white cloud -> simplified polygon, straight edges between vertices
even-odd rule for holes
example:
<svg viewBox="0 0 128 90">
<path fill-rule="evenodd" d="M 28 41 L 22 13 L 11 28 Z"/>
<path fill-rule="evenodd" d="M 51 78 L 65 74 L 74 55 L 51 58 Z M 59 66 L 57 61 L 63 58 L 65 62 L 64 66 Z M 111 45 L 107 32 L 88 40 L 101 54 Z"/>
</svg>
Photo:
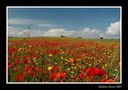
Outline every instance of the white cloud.
<svg viewBox="0 0 128 90">
<path fill-rule="evenodd" d="M 82 30 L 77 31 L 71 30 L 67 30 L 60 28 L 53 28 L 55 29 L 50 29 L 42 35 L 45 36 L 59 36 L 63 35 L 69 37 L 85 37 L 90 38 L 99 37 L 100 32 L 99 31 L 95 29 L 85 28 Z"/>
<path fill-rule="evenodd" d="M 22 31 L 12 30 L 8 30 L 8 36 L 11 37 L 20 37 L 25 36 L 25 33 L 24 35 Z"/>
<path fill-rule="evenodd" d="M 102 33 L 100 33 L 99 36 L 102 37 L 105 35 Z"/>
<path fill-rule="evenodd" d="M 120 21 L 116 21 L 118 22 L 111 23 L 109 27 L 108 26 L 106 34 L 111 35 L 119 35 L 120 31 Z"/>
<path fill-rule="evenodd" d="M 59 29 L 55 28 L 57 29 L 51 29 L 44 33 L 43 36 L 60 36 L 66 31 L 63 29 Z"/>
<path fill-rule="evenodd" d="M 95 29 L 85 28 L 83 30 L 84 33 L 89 34 L 99 34 L 99 31 Z"/>
<path fill-rule="evenodd" d="M 41 36 L 43 35 L 41 34 L 45 32 L 41 30 L 31 30 L 27 29 L 23 30 L 18 30 L 14 28 L 9 27 L 8 30 L 8 36 L 11 37 L 29 37 L 27 36 L 34 37 L 38 36 L 36 37 Z"/>
<path fill-rule="evenodd" d="M 79 34 L 79 36 L 89 38 L 99 38 L 100 33 L 101 32 L 95 29 L 92 29 L 87 27 L 83 29 Z"/>
<path fill-rule="evenodd" d="M 9 25 L 34 25 L 34 27 L 51 27 L 49 28 L 53 27 L 51 28 L 58 27 L 60 26 L 52 24 L 45 20 L 40 20 L 30 19 L 20 18 L 16 18 L 14 19 L 9 19 L 8 22 Z"/>
<path fill-rule="evenodd" d="M 46 26 L 44 27 L 50 27 L 50 29 L 48 28 L 47 31 L 44 31 L 44 28 L 43 29 L 42 31 L 42 28 L 37 30 L 35 29 L 29 29 L 21 30 L 19 29 L 18 31 L 18 28 L 14 28 L 14 26 L 12 29 L 12 26 L 8 26 L 8 36 L 19 37 L 25 37 L 30 35 L 31 37 L 34 36 L 47 36 L 56 37 L 60 37 L 62 35 L 69 37 L 81 37 L 85 38 L 83 37 L 88 38 L 98 38 L 102 36 L 102 37 L 107 38 L 119 38 L 119 36 L 115 36 L 115 35 L 119 35 L 120 31 L 120 23 L 119 21 L 117 22 L 111 23 L 109 27 L 107 27 L 105 31 L 101 31 L 96 29 L 89 28 L 87 27 L 81 30 L 69 30 L 62 28 L 57 28 L 53 27 L 54 25 L 47 24 L 43 23 L 38 24 L 37 26 L 42 27 Z"/>
<path fill-rule="evenodd" d="M 59 37 L 62 35 L 69 37 L 80 37 L 78 36 L 82 37 L 91 38 L 99 37 L 99 33 L 100 35 L 99 31 L 98 31 L 94 29 L 86 28 L 82 30 L 78 31 L 70 30 L 66 30 L 62 28 L 57 28 L 49 29 L 48 31 L 36 30 L 31 30 L 27 29 L 23 30 L 16 30 L 13 28 L 9 28 L 8 31 L 8 36 L 21 37 L 32 36 L 30 37 L 35 36 L 45 36 L 56 37 L 60 36 Z"/>
</svg>

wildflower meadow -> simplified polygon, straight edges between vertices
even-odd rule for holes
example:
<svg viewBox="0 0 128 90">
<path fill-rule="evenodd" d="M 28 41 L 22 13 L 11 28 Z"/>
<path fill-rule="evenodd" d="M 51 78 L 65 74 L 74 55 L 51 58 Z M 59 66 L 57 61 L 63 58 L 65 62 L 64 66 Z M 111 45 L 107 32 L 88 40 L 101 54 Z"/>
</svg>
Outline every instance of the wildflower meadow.
<svg viewBox="0 0 128 90">
<path fill-rule="evenodd" d="M 120 82 L 120 43 L 119 39 L 87 39 L 81 38 L 83 39 L 77 38 L 63 38 L 37 37 L 33 37 L 29 38 L 8 38 L 8 82 Z"/>
</svg>

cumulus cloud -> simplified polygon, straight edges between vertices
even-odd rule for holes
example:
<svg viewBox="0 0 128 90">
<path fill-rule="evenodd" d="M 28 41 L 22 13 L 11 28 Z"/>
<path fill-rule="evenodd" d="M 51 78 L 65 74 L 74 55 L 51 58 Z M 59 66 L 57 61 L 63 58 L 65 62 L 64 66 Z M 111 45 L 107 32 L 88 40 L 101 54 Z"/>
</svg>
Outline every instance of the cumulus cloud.
<svg viewBox="0 0 128 90">
<path fill-rule="evenodd" d="M 31 30 L 27 29 L 23 30 L 18 30 L 14 28 L 9 27 L 8 30 L 8 37 L 29 37 L 27 36 L 32 37 L 38 37 L 43 35 L 41 34 L 45 32 L 41 30 Z"/>
<path fill-rule="evenodd" d="M 38 36 L 36 37 L 40 36 L 44 36 L 57 37 L 63 35 L 69 37 L 81 37 L 92 38 L 99 37 L 99 33 L 100 35 L 99 31 L 95 30 L 96 29 L 85 28 L 82 30 L 77 31 L 71 30 L 66 30 L 62 28 L 57 28 L 49 29 L 48 31 L 36 30 L 24 29 L 26 30 L 17 30 L 13 28 L 8 28 L 8 36 L 19 37 L 24 37 L 31 36 L 29 37 Z"/>
<path fill-rule="evenodd" d="M 109 24 L 111 25 L 107 27 L 105 31 L 102 35 L 102 36 L 106 38 L 110 38 L 111 40 L 111 38 L 115 39 L 119 39 L 120 37 L 120 21 L 117 21 Z"/>
<path fill-rule="evenodd" d="M 99 31 L 95 29 L 85 28 L 82 30 L 77 31 L 73 30 L 67 30 L 60 28 L 56 28 L 54 29 L 50 29 L 42 35 L 45 36 L 59 36 L 63 35 L 69 37 L 85 37 L 90 38 L 99 37 L 100 32 Z"/>
<path fill-rule="evenodd" d="M 64 31 L 64 29 L 51 29 L 49 30 L 42 35 L 44 36 L 60 36 Z"/>
<path fill-rule="evenodd" d="M 101 32 L 95 29 L 88 28 L 84 28 L 83 31 L 83 36 L 90 38 L 93 37 L 91 38 L 99 37 L 100 33 Z"/>
<path fill-rule="evenodd" d="M 102 37 L 105 35 L 102 33 L 100 33 L 99 36 Z"/>
<path fill-rule="evenodd" d="M 111 35 L 119 35 L 120 31 L 120 21 L 116 21 L 118 22 L 111 23 L 109 27 L 108 26 L 106 34 Z"/>
<path fill-rule="evenodd" d="M 68 36 L 72 35 L 75 31 L 68 31 L 64 29 L 58 28 L 54 28 L 56 29 L 51 29 L 44 33 L 43 36 L 62 36 L 60 35 Z"/>
<path fill-rule="evenodd" d="M 88 34 L 97 33 L 99 33 L 96 29 L 84 28 L 83 31 L 84 32 Z"/>
<path fill-rule="evenodd" d="M 41 23 L 36 25 L 36 26 L 41 27 L 43 27 L 43 31 L 42 28 L 37 30 L 36 28 L 34 25 L 33 27 L 35 27 L 35 28 L 31 29 L 33 28 L 23 30 L 19 29 L 18 31 L 18 28 L 14 28 L 13 26 L 8 26 L 8 36 L 11 37 L 25 37 L 29 36 L 32 37 L 45 36 L 56 37 L 60 37 L 62 35 L 69 37 L 76 37 L 91 38 L 97 38 L 101 37 L 108 38 L 119 38 L 120 30 L 120 21 L 115 22 L 111 23 L 110 22 L 110 26 L 106 27 L 106 30 L 102 31 L 95 29 L 87 27 L 84 28 L 80 30 L 70 30 L 63 28 L 58 28 L 57 25 L 53 25 L 45 23 Z M 50 27 L 46 29 L 46 31 L 44 27 Z M 22 22 L 17 22 L 20 23 Z M 26 21 L 25 23 L 27 23 Z"/>
</svg>

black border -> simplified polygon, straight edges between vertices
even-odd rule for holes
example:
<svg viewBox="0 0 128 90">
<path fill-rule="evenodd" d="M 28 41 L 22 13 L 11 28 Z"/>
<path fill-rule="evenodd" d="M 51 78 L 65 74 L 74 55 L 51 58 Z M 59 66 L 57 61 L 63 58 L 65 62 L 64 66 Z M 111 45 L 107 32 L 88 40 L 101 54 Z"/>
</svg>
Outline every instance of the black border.
<svg viewBox="0 0 128 90">
<path fill-rule="evenodd" d="M 34 89 L 44 88 L 51 89 L 73 89 L 71 88 L 78 89 L 86 90 L 90 89 L 94 89 L 98 88 L 99 85 L 103 86 L 109 86 L 109 84 L 63 84 L 65 85 L 59 84 L 60 85 L 56 84 L 57 85 L 53 84 L 25 84 L 27 85 L 21 84 L 17 84 L 19 85 L 13 84 L 6 84 L 6 6 L 122 6 L 122 84 L 110 84 L 110 86 L 114 86 L 121 85 L 122 88 L 126 88 L 127 87 L 126 85 L 128 82 L 128 78 L 127 80 L 128 75 L 128 71 L 126 66 L 128 66 L 127 64 L 128 56 L 127 54 L 128 50 L 127 45 L 128 47 L 128 42 L 126 37 L 128 36 L 126 32 L 128 26 L 127 24 L 128 18 L 128 14 L 127 10 L 128 2 L 125 0 L 91 0 L 79 0 L 69 1 L 63 0 L 65 1 L 59 0 L 50 0 L 52 1 L 47 0 L 37 1 L 38 0 L 30 1 L 24 1 L 23 3 L 23 0 L 19 1 L 21 0 L 2 0 L 2 2 L 0 4 L 1 8 L 0 9 L 0 22 L 1 20 L 0 29 L 1 43 L 0 45 L 3 45 L 0 48 L 0 57 L 1 55 L 0 62 L 0 88 L 2 88 L 17 89 L 15 88 L 25 89 L 29 88 Z M 111 88 L 106 88 L 109 89 Z M 105 89 L 104 87 L 103 89 Z"/>
</svg>

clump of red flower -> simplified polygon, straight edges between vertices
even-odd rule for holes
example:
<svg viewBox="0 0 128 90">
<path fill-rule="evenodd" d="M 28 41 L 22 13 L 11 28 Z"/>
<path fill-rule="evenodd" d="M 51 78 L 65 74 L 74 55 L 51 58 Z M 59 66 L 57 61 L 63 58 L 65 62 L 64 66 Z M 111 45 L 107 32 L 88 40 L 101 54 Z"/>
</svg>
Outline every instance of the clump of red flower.
<svg viewBox="0 0 128 90">
<path fill-rule="evenodd" d="M 18 73 L 16 76 L 16 81 L 22 81 L 24 77 L 25 76 L 21 73 Z"/>
<path fill-rule="evenodd" d="M 81 80 L 82 78 L 82 81 L 85 77 L 84 73 L 80 73 L 79 76 Z"/>
<path fill-rule="evenodd" d="M 28 63 L 27 58 L 26 56 L 22 56 L 23 62 L 23 64 L 27 64 Z"/>
<path fill-rule="evenodd" d="M 11 63 L 8 63 L 8 67 L 9 69 L 13 66 L 12 65 Z"/>
<path fill-rule="evenodd" d="M 101 78 L 100 81 L 101 82 L 114 82 L 114 80 L 110 78 L 106 80 L 105 78 Z"/>
<path fill-rule="evenodd" d="M 40 67 L 36 66 L 35 68 L 36 69 L 34 70 L 39 72 L 40 71 Z"/>
<path fill-rule="evenodd" d="M 95 76 L 93 75 L 101 76 L 106 75 L 106 73 L 103 69 L 99 68 L 97 68 L 89 67 L 87 70 L 87 75 L 90 76 Z"/>
<path fill-rule="evenodd" d="M 50 74 L 50 79 L 52 80 L 61 78 L 62 79 L 66 78 L 66 73 L 62 73 L 59 72 L 55 73 Z"/>
<path fill-rule="evenodd" d="M 18 59 L 16 62 L 16 64 L 20 65 L 18 64 L 20 64 L 20 60 Z"/>
<path fill-rule="evenodd" d="M 31 72 L 31 67 L 30 66 L 26 66 L 24 69 L 24 71 L 26 74 L 30 74 Z"/>
</svg>

